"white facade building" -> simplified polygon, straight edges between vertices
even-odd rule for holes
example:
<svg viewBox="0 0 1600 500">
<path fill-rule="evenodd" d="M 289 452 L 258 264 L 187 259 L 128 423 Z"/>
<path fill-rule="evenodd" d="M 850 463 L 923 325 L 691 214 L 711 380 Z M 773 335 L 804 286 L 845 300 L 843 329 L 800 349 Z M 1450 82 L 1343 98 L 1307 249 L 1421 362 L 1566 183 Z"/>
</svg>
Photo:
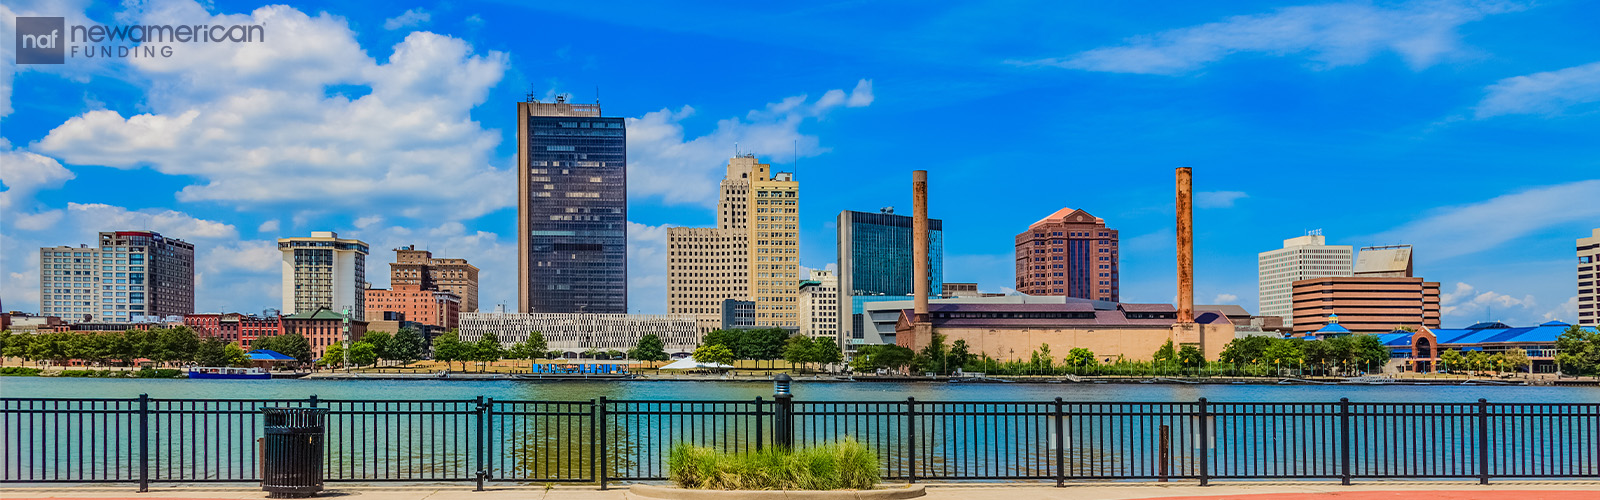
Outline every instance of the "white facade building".
<svg viewBox="0 0 1600 500">
<path fill-rule="evenodd" d="M 811 270 L 810 280 L 800 282 L 798 301 L 800 314 L 799 333 L 818 339 L 825 339 L 835 342 L 843 342 L 840 338 L 840 314 L 838 276 L 833 272 L 821 270 Z"/>
<path fill-rule="evenodd" d="M 150 318 L 194 313 L 194 245 L 178 239 L 166 238 L 154 231 L 110 231 L 99 233 L 99 246 L 45 247 L 40 249 L 40 315 L 56 316 L 68 322 L 119 323 L 143 322 Z"/>
<path fill-rule="evenodd" d="M 282 314 L 286 316 L 325 308 L 339 313 L 349 307 L 352 320 L 365 321 L 365 259 L 369 252 L 367 244 L 357 239 L 340 239 L 334 231 L 316 231 L 310 237 L 278 238 L 278 246 L 282 255 Z"/>
<path fill-rule="evenodd" d="M 511 313 L 463 313 L 460 321 L 459 336 L 463 342 L 476 342 L 486 333 L 492 333 L 506 347 L 526 340 L 532 331 L 542 332 L 550 350 L 579 353 L 591 350 L 613 350 L 626 351 L 634 348 L 645 335 L 654 334 L 661 338 L 668 354 L 690 353 L 699 345 L 701 338 L 694 315 L 684 314 L 651 315 L 637 314 L 539 313 L 530 314 Z"/>
<path fill-rule="evenodd" d="M 1348 277 L 1353 275 L 1352 260 L 1353 254 L 1352 247 L 1347 245 L 1326 245 L 1324 236 L 1316 231 L 1309 235 L 1283 240 L 1285 248 L 1259 253 L 1259 316 L 1282 316 L 1286 323 L 1292 321 L 1292 283 L 1301 280 L 1325 277 Z"/>
</svg>

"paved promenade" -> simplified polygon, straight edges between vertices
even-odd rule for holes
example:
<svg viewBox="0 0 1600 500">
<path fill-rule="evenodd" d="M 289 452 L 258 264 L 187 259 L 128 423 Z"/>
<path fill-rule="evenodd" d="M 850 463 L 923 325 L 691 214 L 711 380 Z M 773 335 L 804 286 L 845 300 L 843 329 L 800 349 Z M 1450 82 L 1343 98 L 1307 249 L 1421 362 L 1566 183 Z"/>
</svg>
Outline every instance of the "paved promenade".
<svg viewBox="0 0 1600 500">
<path fill-rule="evenodd" d="M 1233 499 L 1256 500 L 1395 500 L 1407 499 L 1442 500 L 1593 500 L 1600 497 L 1600 482 L 1582 481 L 1503 482 L 1486 486 L 1465 482 L 1385 482 L 1341 486 L 1335 483 L 1222 483 L 1202 488 L 1194 483 L 1072 484 L 1065 488 L 1026 484 L 928 484 L 927 500 L 1036 500 L 1040 499 L 1107 500 L 1156 499 L 1170 500 Z M 350 500 L 539 500 L 543 499 L 610 500 L 640 499 L 621 487 L 602 492 L 591 486 L 515 487 L 493 487 L 483 492 L 473 492 L 470 485 L 374 485 L 336 484 L 318 498 Z M 9 500 L 51 499 L 208 500 L 234 500 L 266 498 L 258 488 L 239 486 L 154 486 L 149 493 L 140 494 L 125 486 L 95 486 L 0 487 L 0 497 Z"/>
</svg>

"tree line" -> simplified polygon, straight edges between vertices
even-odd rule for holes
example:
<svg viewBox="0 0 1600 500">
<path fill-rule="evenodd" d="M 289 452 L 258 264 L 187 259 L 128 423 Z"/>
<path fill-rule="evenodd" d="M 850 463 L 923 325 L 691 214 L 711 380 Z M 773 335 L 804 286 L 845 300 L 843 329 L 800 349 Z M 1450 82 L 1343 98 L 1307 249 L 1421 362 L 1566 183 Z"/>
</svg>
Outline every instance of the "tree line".
<svg viewBox="0 0 1600 500">
<path fill-rule="evenodd" d="M 781 359 L 803 369 L 809 365 L 829 365 L 843 362 L 843 354 L 836 341 L 811 337 L 806 335 L 794 334 L 787 330 L 775 328 L 757 329 L 716 330 L 705 335 L 692 356 L 698 362 L 730 365 L 738 360 L 773 361 Z"/>
<path fill-rule="evenodd" d="M 247 354 L 239 345 L 216 338 L 203 338 L 186 325 L 172 328 L 134 329 L 122 331 L 84 332 L 73 331 L 14 334 L 8 331 L 0 332 L 0 354 L 29 361 L 42 361 L 57 365 L 67 365 L 72 359 L 96 366 L 134 366 L 142 361 L 155 365 L 246 366 L 249 362 Z M 271 348 L 304 362 L 310 361 L 311 352 L 309 343 L 297 333 L 257 339 L 257 348 Z"/>
</svg>

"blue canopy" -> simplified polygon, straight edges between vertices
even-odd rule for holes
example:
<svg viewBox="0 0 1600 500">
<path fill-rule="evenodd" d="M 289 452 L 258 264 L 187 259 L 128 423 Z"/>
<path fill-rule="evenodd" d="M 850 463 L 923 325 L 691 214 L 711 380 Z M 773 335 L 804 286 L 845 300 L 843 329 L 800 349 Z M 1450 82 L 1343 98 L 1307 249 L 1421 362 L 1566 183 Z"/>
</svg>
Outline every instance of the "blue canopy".
<svg viewBox="0 0 1600 500">
<path fill-rule="evenodd" d="M 262 349 L 253 350 L 248 353 L 249 357 L 252 361 L 295 361 L 295 358 L 272 350 Z"/>
</svg>

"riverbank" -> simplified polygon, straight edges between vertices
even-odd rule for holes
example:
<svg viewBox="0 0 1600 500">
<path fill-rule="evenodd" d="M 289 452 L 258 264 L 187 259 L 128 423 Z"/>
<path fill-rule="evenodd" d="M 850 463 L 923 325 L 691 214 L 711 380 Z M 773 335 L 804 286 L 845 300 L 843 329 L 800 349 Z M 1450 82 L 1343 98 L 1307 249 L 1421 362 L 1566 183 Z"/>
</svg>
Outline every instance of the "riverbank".
<svg viewBox="0 0 1600 500">
<path fill-rule="evenodd" d="M 1385 481 L 1342 486 L 1335 482 L 1277 482 L 1217 483 L 1202 487 L 1192 481 L 1165 483 L 1070 483 L 1062 488 L 1036 483 L 1010 484 L 972 484 L 926 483 L 927 500 L 1044 500 L 1048 499 L 1101 500 L 1203 500 L 1243 498 L 1249 500 L 1364 500 L 1419 498 L 1438 500 L 1575 500 L 1592 498 L 1600 488 L 1600 481 L 1505 481 L 1482 486 L 1468 481 L 1451 482 Z M 591 486 L 527 486 L 491 485 L 479 493 L 469 485 L 410 485 L 334 483 L 320 497 L 335 498 L 359 495 L 363 500 L 644 500 L 619 485 L 603 491 Z M 10 485 L 0 492 L 0 498 L 11 500 L 41 499 L 238 500 L 267 498 L 255 485 L 190 484 L 152 487 L 148 493 L 134 493 L 130 485 L 104 486 L 41 487 Z"/>
<path fill-rule="evenodd" d="M 1303 378 L 1279 377 L 1164 377 L 1142 376 L 1006 376 L 1002 377 L 838 375 L 826 374 L 796 374 L 790 376 L 796 382 L 831 383 L 1003 384 L 1181 384 L 1236 385 L 1378 385 L 1401 386 L 1530 386 L 1547 385 L 1600 386 L 1600 380 L 1540 378 L 1514 378 L 1510 379 L 1421 377 L 1413 378 L 1371 377 L 1325 377 Z M 542 382 L 585 381 L 650 382 L 661 381 L 703 382 L 712 381 L 743 382 L 768 382 L 776 373 L 667 373 L 619 375 L 480 373 L 321 372 L 299 377 L 308 380 L 414 380 L 475 381 L 496 380 Z"/>
</svg>

